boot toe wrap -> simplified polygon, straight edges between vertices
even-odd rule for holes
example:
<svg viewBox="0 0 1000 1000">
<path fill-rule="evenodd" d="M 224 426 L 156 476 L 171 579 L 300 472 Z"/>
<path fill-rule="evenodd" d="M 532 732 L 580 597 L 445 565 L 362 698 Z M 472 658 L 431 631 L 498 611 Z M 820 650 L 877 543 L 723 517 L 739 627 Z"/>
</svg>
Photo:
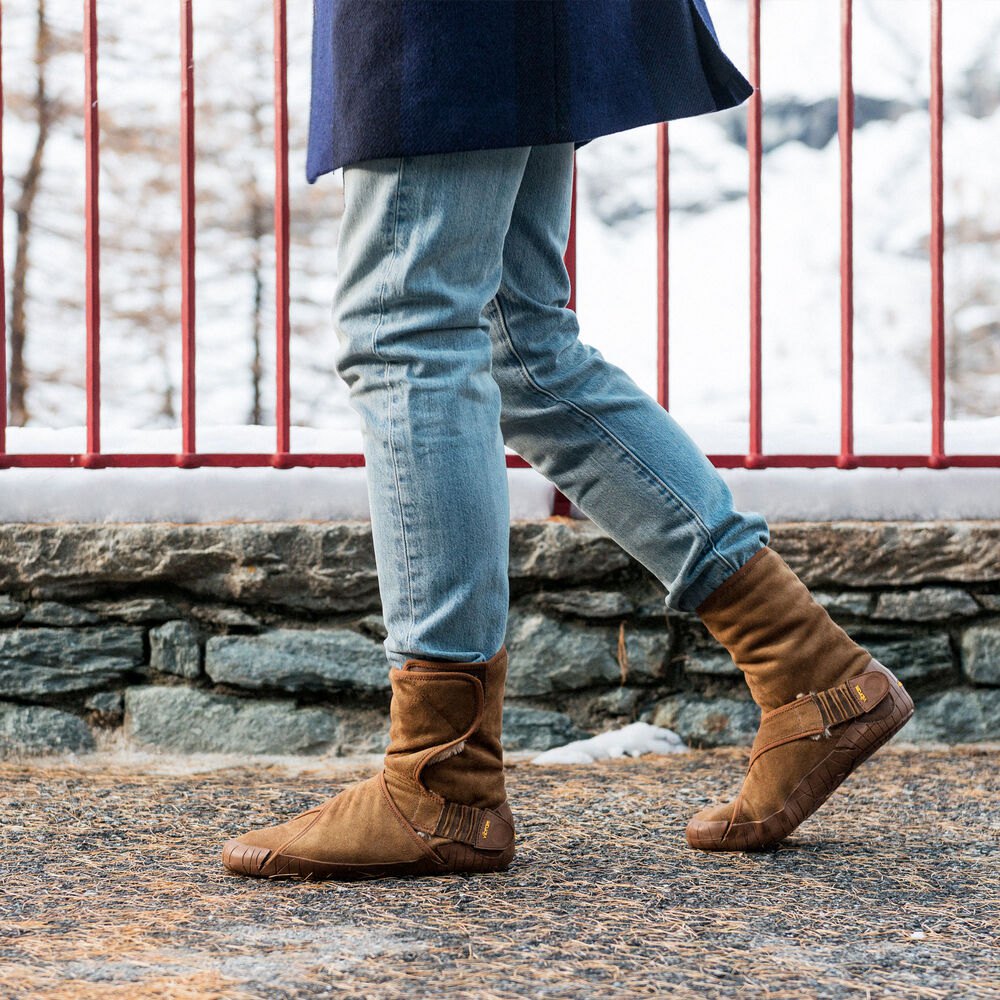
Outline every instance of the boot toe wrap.
<svg viewBox="0 0 1000 1000">
<path fill-rule="evenodd" d="M 781 841 L 822 805 L 842 782 L 907 723 L 913 713 L 913 703 L 901 682 L 882 664 L 871 658 L 867 670 L 832 689 L 810 694 L 763 714 L 741 791 L 730 805 L 728 822 L 719 817 L 719 806 L 701 811 L 690 820 L 686 833 L 688 844 L 700 850 L 739 851 L 766 850 Z M 759 815 L 752 799 L 756 793 L 762 802 L 770 800 L 779 804 L 765 815 Z"/>
<path fill-rule="evenodd" d="M 500 731 L 507 656 L 504 646 L 485 663 L 461 664 L 411 660 L 401 669 L 391 668 L 390 741 L 380 773 L 348 787 L 329 800 L 277 826 L 252 831 L 223 845 L 224 867 L 242 876 L 351 879 L 506 870 L 514 856 L 514 819 L 506 799 Z"/>
<path fill-rule="evenodd" d="M 904 726 L 913 713 L 913 703 L 898 679 L 836 624 L 780 555 L 766 543 L 697 607 L 697 613 L 714 638 L 723 645 L 743 674 L 754 701 L 763 711 L 743 784 L 733 803 L 697 814 L 689 824 L 687 834 L 691 846 L 706 850 L 757 850 L 777 843 L 817 809 L 853 770 Z M 720 819 L 728 820 L 720 834 Z"/>
</svg>

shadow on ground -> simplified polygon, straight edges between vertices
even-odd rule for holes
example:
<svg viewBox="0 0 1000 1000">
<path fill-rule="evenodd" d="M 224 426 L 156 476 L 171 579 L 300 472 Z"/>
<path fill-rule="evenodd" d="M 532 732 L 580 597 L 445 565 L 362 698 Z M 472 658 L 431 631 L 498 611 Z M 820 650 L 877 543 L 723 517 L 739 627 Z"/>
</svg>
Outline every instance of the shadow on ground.
<svg viewBox="0 0 1000 1000">
<path fill-rule="evenodd" d="M 967 747 L 948 751 L 887 748 L 866 764 L 781 849 L 762 855 L 708 855 L 688 850 L 682 835 L 687 816 L 707 801 L 727 797 L 741 779 L 746 754 L 718 750 L 569 767 L 511 766 L 507 783 L 519 825 L 519 853 L 508 874 L 344 884 L 249 880 L 226 873 L 218 859 L 225 838 L 305 809 L 371 769 L 355 765 L 294 777 L 278 766 L 186 775 L 29 764 L 0 764 L 0 995 L 11 998 L 126 997 L 214 998 L 361 997 L 579 998 L 584 997 L 1000 997 L 996 944 L 1000 898 L 1000 750 Z"/>
</svg>

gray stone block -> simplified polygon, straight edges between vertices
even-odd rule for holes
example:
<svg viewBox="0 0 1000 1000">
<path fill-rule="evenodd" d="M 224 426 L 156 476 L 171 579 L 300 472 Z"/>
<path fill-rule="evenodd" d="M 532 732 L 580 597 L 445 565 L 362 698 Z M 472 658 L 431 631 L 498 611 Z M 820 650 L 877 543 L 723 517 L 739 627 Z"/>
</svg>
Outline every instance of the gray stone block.
<svg viewBox="0 0 1000 1000">
<path fill-rule="evenodd" d="M 173 603 L 157 598 L 135 598 L 137 599 L 88 601 L 82 606 L 103 618 L 110 618 L 132 623 L 158 623 L 181 617 L 183 612 Z"/>
<path fill-rule="evenodd" d="M 742 672 L 725 649 L 720 647 L 718 651 L 697 648 L 685 653 L 682 658 L 683 667 L 688 674 L 728 677 L 742 677 Z"/>
<path fill-rule="evenodd" d="M 948 634 L 940 633 L 896 637 L 873 634 L 851 634 L 860 645 L 868 649 L 873 656 L 891 670 L 903 683 L 943 676 L 953 672 L 953 659 Z"/>
<path fill-rule="evenodd" d="M 369 520 L 337 522 L 313 522 L 196 524 L 156 523 L 0 524 L 0 589 L 30 587 L 33 594 L 43 598 L 89 597 L 103 584 L 124 587 L 130 585 L 174 587 L 188 594 L 228 602 L 331 612 L 378 609 L 380 604 Z"/>
<path fill-rule="evenodd" d="M 21 619 L 26 610 L 26 605 L 19 601 L 13 599 L 7 595 L 0 595 L 0 624 L 13 624 Z"/>
<path fill-rule="evenodd" d="M 381 643 L 387 638 L 387 629 L 385 625 L 384 619 L 381 614 L 370 614 L 357 621 L 356 626 L 362 633 Z"/>
<path fill-rule="evenodd" d="M 169 622 L 150 630 L 150 662 L 153 669 L 191 679 L 199 677 L 201 673 L 201 655 L 197 631 L 190 622 L 179 620 Z"/>
<path fill-rule="evenodd" d="M 127 689 L 125 697 L 125 735 L 139 745 L 179 753 L 217 752 L 275 754 L 309 754 L 322 752 L 341 741 L 342 720 L 331 711 L 319 707 L 297 709 L 292 702 L 241 698 L 207 692 L 182 686 L 141 686 Z"/>
<path fill-rule="evenodd" d="M 85 708 L 98 714 L 104 722 L 120 722 L 124 711 L 124 695 L 122 691 L 107 691 L 96 693 L 87 698 L 84 703 Z"/>
<path fill-rule="evenodd" d="M 668 613 L 662 597 L 643 600 L 637 605 L 633 617 L 637 621 L 660 624 L 664 627 L 671 627 L 673 616 Z"/>
<path fill-rule="evenodd" d="M 332 710 L 338 719 L 340 728 L 335 749 L 339 754 L 382 753 L 389 744 L 389 717 L 387 711 L 357 707 L 340 710 Z"/>
<path fill-rule="evenodd" d="M 677 623 L 678 645 L 681 652 L 679 660 L 684 669 L 693 675 L 703 675 L 723 677 L 741 677 L 742 673 L 733 662 L 726 649 L 714 638 L 701 621 L 696 618 Z"/>
<path fill-rule="evenodd" d="M 254 636 L 236 636 L 210 637 L 206 643 L 205 669 L 212 681 L 250 689 L 272 689 L 291 692 L 387 692 L 390 686 L 388 676 L 389 665 L 382 646 L 354 631 L 345 628 L 320 630 L 276 629 Z"/>
<path fill-rule="evenodd" d="M 671 650 L 671 635 L 665 625 L 657 630 L 639 630 L 626 624 L 624 628 L 625 648 L 627 660 L 624 680 L 628 683 L 645 683 L 663 679 L 668 673 Z"/>
<path fill-rule="evenodd" d="M 648 697 L 648 690 L 626 687 L 618 687 L 590 701 L 589 709 L 591 717 L 598 718 L 633 719 L 640 703 L 644 697 Z"/>
<path fill-rule="evenodd" d="M 1000 624 L 988 624 L 967 628 L 962 636 L 961 649 L 963 672 L 973 683 L 996 686 L 1000 685 Z"/>
<path fill-rule="evenodd" d="M 118 680 L 143 663 L 143 632 L 141 628 L 126 626 L 108 626 L 97 628 L 46 628 L 16 629 L 0 634 L 0 662 L 5 666 L 0 675 L 0 694 L 27 698 L 53 694 L 92 690 Z"/>
<path fill-rule="evenodd" d="M 511 608 L 506 637 L 509 663 L 507 691 L 512 696 L 537 697 L 560 691 L 579 690 L 595 686 L 621 683 L 622 671 L 617 659 L 617 631 L 610 628 L 594 628 L 567 621 L 555 620 L 540 613 Z"/>
<path fill-rule="evenodd" d="M 1000 689 L 972 688 L 957 688 L 917 701 L 913 719 L 893 738 L 893 742 L 922 742 L 929 741 L 950 743 L 994 741 L 1000 740 Z"/>
<path fill-rule="evenodd" d="M 813 597 L 833 618 L 844 617 L 865 617 L 870 614 L 874 600 L 874 594 L 862 592 L 840 591 L 836 592 L 817 590 L 812 592 Z"/>
<path fill-rule="evenodd" d="M 726 698 L 700 699 L 684 693 L 667 698 L 656 705 L 648 714 L 652 724 L 670 729 L 679 734 L 686 743 L 695 747 L 748 746 L 753 742 L 760 720 L 760 710 L 753 702 Z"/>
<path fill-rule="evenodd" d="M 1000 594 L 996 593 L 981 593 L 974 596 L 982 607 L 988 610 L 995 610 L 1000 611 Z"/>
<path fill-rule="evenodd" d="M 623 593 L 613 590 L 577 589 L 543 592 L 536 595 L 535 600 L 539 607 L 550 612 L 587 619 L 618 619 L 627 617 L 634 611 L 634 603 Z"/>
<path fill-rule="evenodd" d="M 634 620 L 666 627 L 670 625 L 669 617 L 665 604 L 666 592 L 662 584 L 643 566 L 643 577 L 639 586 L 630 588 L 627 595 L 634 605 L 632 616 Z"/>
<path fill-rule="evenodd" d="M 242 609 L 235 607 L 207 605 L 201 605 L 193 606 L 191 613 L 197 619 L 211 624 L 229 628 L 239 628 L 258 629 L 262 627 L 259 620 Z"/>
<path fill-rule="evenodd" d="M 592 522 L 582 519 L 563 520 L 551 519 L 542 521 L 525 520 L 512 522 L 510 531 L 509 574 L 512 579 L 557 580 L 579 582 L 598 579 L 633 565 L 633 561 L 615 541 Z"/>
<path fill-rule="evenodd" d="M 959 584 L 1000 583 L 1000 561 L 996 558 L 1000 543 L 1000 520 L 883 521 L 775 522 L 771 524 L 771 546 L 777 550 L 809 588 L 832 589 L 847 587 L 913 586 L 925 583 L 953 582 Z"/>
<path fill-rule="evenodd" d="M 914 621 L 937 621 L 977 614 L 981 608 L 966 591 L 955 588 L 930 586 L 916 590 L 887 592 L 880 594 L 872 617 L 878 619 L 896 619 Z"/>
<path fill-rule="evenodd" d="M 92 625 L 100 623 L 100 616 L 86 609 L 51 601 L 46 601 L 29 608 L 24 615 L 21 624 L 34 626 L 41 625 L 59 627 Z"/>
<path fill-rule="evenodd" d="M 503 710 L 503 743 L 505 748 L 511 750 L 544 750 L 586 737 L 590 734 L 577 727 L 567 715 L 558 712 L 523 706 L 507 704 Z"/>
<path fill-rule="evenodd" d="M 42 706 L 25 706 L 0 702 L 0 759 L 23 755 L 29 755 L 56 752 L 82 752 L 94 749 L 95 743 L 92 733 L 84 721 L 73 714 Z"/>
</svg>

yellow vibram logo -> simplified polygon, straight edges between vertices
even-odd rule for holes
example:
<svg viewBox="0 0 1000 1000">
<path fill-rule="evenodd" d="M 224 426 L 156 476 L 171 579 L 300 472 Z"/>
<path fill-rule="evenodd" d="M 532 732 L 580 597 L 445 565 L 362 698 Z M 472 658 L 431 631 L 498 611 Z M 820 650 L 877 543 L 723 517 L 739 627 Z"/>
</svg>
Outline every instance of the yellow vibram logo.
<svg viewBox="0 0 1000 1000">
<path fill-rule="evenodd" d="M 482 839 L 486 839 L 487 837 L 490 825 L 490 820 L 486 819 L 481 835 Z"/>
<path fill-rule="evenodd" d="M 859 684 L 855 684 L 855 689 L 858 695 L 860 701 L 863 703 L 867 701 L 867 698 Z"/>
</svg>

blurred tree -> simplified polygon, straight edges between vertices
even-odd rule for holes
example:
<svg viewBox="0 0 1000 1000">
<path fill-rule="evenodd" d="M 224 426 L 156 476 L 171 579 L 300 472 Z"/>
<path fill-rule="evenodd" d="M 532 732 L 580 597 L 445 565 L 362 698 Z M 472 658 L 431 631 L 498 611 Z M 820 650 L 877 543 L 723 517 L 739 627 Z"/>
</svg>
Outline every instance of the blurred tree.
<svg viewBox="0 0 1000 1000">
<path fill-rule="evenodd" d="M 29 373 L 25 359 L 27 332 L 26 306 L 28 273 L 30 264 L 32 229 L 36 200 L 41 187 L 44 151 L 59 110 L 59 103 L 49 95 L 48 72 L 55 42 L 47 17 L 45 0 L 36 0 L 36 30 L 33 65 L 34 75 L 34 92 L 31 106 L 34 110 L 37 129 L 27 168 L 19 179 L 19 192 L 12 205 L 16 223 L 16 246 L 12 272 L 11 312 L 9 323 L 9 422 L 13 425 L 24 425 L 29 418 L 28 403 Z"/>
</svg>

